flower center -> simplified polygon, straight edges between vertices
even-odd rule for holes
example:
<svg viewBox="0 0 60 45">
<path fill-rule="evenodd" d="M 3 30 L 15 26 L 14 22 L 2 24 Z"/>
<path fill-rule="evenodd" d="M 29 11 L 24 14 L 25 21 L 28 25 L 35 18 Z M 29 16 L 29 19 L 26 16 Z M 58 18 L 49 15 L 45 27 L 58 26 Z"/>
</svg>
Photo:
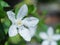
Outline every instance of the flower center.
<svg viewBox="0 0 60 45">
<path fill-rule="evenodd" d="M 16 20 L 16 24 L 19 28 L 22 24 L 22 21 L 20 20 Z"/>
<path fill-rule="evenodd" d="M 49 36 L 48 39 L 50 41 L 52 41 L 52 36 Z"/>
<path fill-rule="evenodd" d="M 21 21 L 17 21 L 17 25 L 21 25 L 23 23 Z"/>
</svg>

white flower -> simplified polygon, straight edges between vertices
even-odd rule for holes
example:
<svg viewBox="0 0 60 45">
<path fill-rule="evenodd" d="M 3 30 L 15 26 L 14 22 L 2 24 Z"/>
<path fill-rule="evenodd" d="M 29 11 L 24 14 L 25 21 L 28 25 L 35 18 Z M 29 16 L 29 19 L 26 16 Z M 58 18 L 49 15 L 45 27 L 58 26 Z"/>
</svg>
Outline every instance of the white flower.
<svg viewBox="0 0 60 45">
<path fill-rule="evenodd" d="M 32 36 L 35 34 L 32 32 L 32 30 L 36 30 L 37 23 L 40 21 L 36 18 L 34 17 L 28 17 L 24 19 L 24 18 L 27 14 L 28 10 L 28 8 L 26 4 L 24 4 L 19 10 L 19 11 L 16 17 L 15 18 L 15 14 L 11 11 L 8 11 L 7 14 L 9 19 L 11 20 L 12 24 L 9 29 L 9 33 L 8 31 L 10 37 L 11 37 L 15 36 L 19 33 L 23 38 L 24 39 L 27 41 L 30 41 Z M 30 30 L 31 30 L 31 31 L 30 31 Z"/>
<path fill-rule="evenodd" d="M 58 34 L 54 34 L 54 31 L 52 27 L 49 27 L 47 33 L 43 32 L 42 32 L 39 34 L 42 39 L 44 40 L 41 45 L 57 45 L 57 44 L 56 40 L 57 42 L 60 38 L 60 35 Z"/>
</svg>

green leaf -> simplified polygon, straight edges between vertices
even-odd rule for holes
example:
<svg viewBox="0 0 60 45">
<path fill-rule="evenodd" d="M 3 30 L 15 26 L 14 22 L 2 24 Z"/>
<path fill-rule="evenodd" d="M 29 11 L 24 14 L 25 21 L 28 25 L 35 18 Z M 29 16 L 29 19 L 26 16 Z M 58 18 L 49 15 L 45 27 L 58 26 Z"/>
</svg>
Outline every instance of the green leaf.
<svg viewBox="0 0 60 45">
<path fill-rule="evenodd" d="M 0 2 L 2 7 L 9 7 L 9 5 L 4 1 L 2 1 Z"/>
<path fill-rule="evenodd" d="M 2 1 L 4 0 L 0 0 L 0 2 Z"/>
<path fill-rule="evenodd" d="M 3 18 L 5 15 L 5 13 L 2 6 L 1 5 L 0 3 L 0 18 Z"/>
<path fill-rule="evenodd" d="M 9 37 L 9 42 L 12 44 L 18 44 L 21 40 L 21 38 L 19 34 L 13 37 Z"/>
<path fill-rule="evenodd" d="M 1 22 L 0 23 L 0 42 L 3 40 L 5 39 L 5 35 L 4 28 Z M 5 41 L 3 41 L 3 42 L 4 42 Z"/>
<path fill-rule="evenodd" d="M 60 39 L 58 42 L 58 45 L 60 45 Z"/>
<path fill-rule="evenodd" d="M 6 35 L 8 32 L 11 23 L 7 17 L 2 19 L 1 21 L 2 21 L 4 28 L 4 30 Z M 2 20 L 3 20 L 3 21 Z"/>
<path fill-rule="evenodd" d="M 5 11 L 4 10 L 0 10 L 0 18 L 4 18 L 6 15 Z"/>
<path fill-rule="evenodd" d="M 60 24 L 57 24 L 55 28 L 56 29 L 56 33 L 60 33 Z"/>
<path fill-rule="evenodd" d="M 5 45 L 9 45 L 8 42 L 9 41 L 5 42 Z"/>
<path fill-rule="evenodd" d="M 59 34 L 60 33 L 60 29 L 56 29 L 56 33 Z"/>
<path fill-rule="evenodd" d="M 28 13 L 31 14 L 36 12 L 36 7 L 33 5 L 28 5 Z"/>
<path fill-rule="evenodd" d="M 0 10 L 3 10 L 3 8 L 0 3 Z"/>
</svg>

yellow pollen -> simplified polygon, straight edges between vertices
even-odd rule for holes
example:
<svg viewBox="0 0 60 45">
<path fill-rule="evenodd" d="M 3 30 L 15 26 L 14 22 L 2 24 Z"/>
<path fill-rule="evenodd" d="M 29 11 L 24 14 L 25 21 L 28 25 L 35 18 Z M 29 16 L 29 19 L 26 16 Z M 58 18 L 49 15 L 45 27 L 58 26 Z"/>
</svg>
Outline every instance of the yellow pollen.
<svg viewBox="0 0 60 45">
<path fill-rule="evenodd" d="M 21 21 L 17 21 L 17 25 L 21 25 L 22 24 Z"/>
</svg>

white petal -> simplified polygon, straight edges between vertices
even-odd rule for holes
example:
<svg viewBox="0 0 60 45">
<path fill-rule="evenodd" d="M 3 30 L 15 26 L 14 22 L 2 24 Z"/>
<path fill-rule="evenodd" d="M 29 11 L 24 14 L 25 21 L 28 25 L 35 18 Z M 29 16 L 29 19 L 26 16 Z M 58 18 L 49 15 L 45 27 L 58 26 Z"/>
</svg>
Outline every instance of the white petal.
<svg viewBox="0 0 60 45">
<path fill-rule="evenodd" d="M 42 45 L 49 45 L 49 41 L 46 40 L 42 42 Z"/>
<path fill-rule="evenodd" d="M 11 25 L 9 29 L 9 33 L 8 31 L 10 37 L 16 36 L 18 34 L 17 31 L 16 26 L 15 25 Z"/>
<path fill-rule="evenodd" d="M 19 10 L 18 15 L 17 13 L 17 18 L 23 19 L 22 18 L 27 15 L 28 9 L 27 5 L 25 3 Z"/>
<path fill-rule="evenodd" d="M 38 35 L 44 40 L 48 39 L 48 37 L 46 33 L 42 32 Z"/>
<path fill-rule="evenodd" d="M 50 45 L 57 45 L 57 42 L 53 41 L 52 41 Z"/>
<path fill-rule="evenodd" d="M 7 11 L 8 18 L 13 22 L 15 21 L 15 14 L 11 11 Z"/>
<path fill-rule="evenodd" d="M 36 26 L 37 25 L 39 21 L 38 18 L 32 17 L 28 17 L 23 20 L 24 21 L 24 25 L 30 27 Z"/>
<path fill-rule="evenodd" d="M 57 41 L 60 40 L 60 35 L 56 34 L 57 35 L 53 35 L 53 39 Z"/>
<path fill-rule="evenodd" d="M 49 36 L 52 36 L 54 32 L 54 31 L 52 27 L 49 27 L 47 32 Z"/>
<path fill-rule="evenodd" d="M 31 36 L 32 37 L 33 37 L 36 31 L 36 27 L 37 29 L 36 25 L 35 27 L 30 27 L 29 29 Z"/>
<path fill-rule="evenodd" d="M 23 38 L 24 40 L 29 41 L 31 40 L 31 36 L 29 30 L 28 29 L 24 27 L 20 27 L 19 32 L 19 33 Z"/>
</svg>

